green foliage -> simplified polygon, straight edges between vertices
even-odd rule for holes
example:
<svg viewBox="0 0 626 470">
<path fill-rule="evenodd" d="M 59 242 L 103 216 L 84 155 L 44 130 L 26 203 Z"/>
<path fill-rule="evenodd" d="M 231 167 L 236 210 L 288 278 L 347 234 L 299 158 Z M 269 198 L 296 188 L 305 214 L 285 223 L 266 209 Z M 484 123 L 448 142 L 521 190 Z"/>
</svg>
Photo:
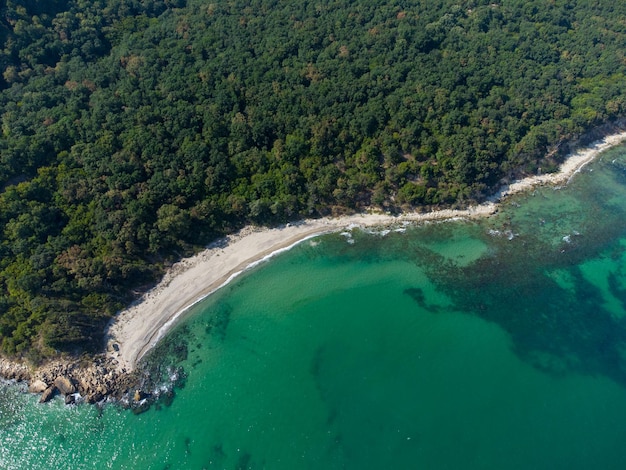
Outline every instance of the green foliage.
<svg viewBox="0 0 626 470">
<path fill-rule="evenodd" d="M 593 127 L 626 115 L 626 63 L 624 52 L 626 6 L 618 2 L 582 0 L 492 2 L 486 0 L 285 2 L 261 0 L 208 3 L 202 0 L 6 0 L 0 14 L 0 348 L 6 353 L 43 357 L 56 351 L 98 350 L 103 324 L 161 273 L 163 264 L 247 223 L 266 224 L 377 205 L 388 209 L 461 203 L 486 196 L 502 178 L 555 167 L 554 150 Z"/>
</svg>

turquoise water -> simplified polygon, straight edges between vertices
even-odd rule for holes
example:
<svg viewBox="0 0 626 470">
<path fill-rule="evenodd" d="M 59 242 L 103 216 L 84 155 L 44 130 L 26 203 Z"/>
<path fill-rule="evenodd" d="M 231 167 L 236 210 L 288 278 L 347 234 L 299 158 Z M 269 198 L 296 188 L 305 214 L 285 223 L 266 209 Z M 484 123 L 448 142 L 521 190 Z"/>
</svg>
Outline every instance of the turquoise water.
<svg viewBox="0 0 626 470">
<path fill-rule="evenodd" d="M 174 399 L 139 415 L 115 407 L 65 406 L 59 399 L 43 406 L 17 386 L 0 385 L 0 468 L 265 469 L 483 469 L 626 468 L 626 149 L 611 150 L 561 190 L 546 188 L 508 200 L 496 217 L 474 222 L 450 222 L 400 228 L 385 235 L 355 231 L 312 239 L 258 267 L 198 306 L 156 349 L 149 361 L 163 377 L 182 367 L 185 378 Z"/>
</svg>

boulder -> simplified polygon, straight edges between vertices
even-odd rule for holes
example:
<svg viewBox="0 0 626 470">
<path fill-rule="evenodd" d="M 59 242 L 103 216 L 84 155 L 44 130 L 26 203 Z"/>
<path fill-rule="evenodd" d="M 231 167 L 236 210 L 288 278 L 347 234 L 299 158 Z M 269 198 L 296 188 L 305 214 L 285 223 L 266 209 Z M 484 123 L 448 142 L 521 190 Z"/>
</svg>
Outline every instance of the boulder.
<svg viewBox="0 0 626 470">
<path fill-rule="evenodd" d="M 55 391 L 57 390 L 55 386 L 53 385 L 52 385 L 47 388 L 46 389 L 42 394 L 39 402 L 41 403 L 45 403 L 49 401 L 54 395 Z"/>
<path fill-rule="evenodd" d="M 49 387 L 46 383 L 41 380 L 35 380 L 29 384 L 29 392 L 32 393 L 42 393 Z"/>
<path fill-rule="evenodd" d="M 59 376 L 54 379 L 54 384 L 63 395 L 67 395 L 72 394 L 76 392 L 76 388 L 72 382 L 68 377 L 63 376 Z"/>
<path fill-rule="evenodd" d="M 100 392 L 96 391 L 88 394 L 85 398 L 86 403 L 94 404 L 102 400 L 104 397 Z"/>
</svg>

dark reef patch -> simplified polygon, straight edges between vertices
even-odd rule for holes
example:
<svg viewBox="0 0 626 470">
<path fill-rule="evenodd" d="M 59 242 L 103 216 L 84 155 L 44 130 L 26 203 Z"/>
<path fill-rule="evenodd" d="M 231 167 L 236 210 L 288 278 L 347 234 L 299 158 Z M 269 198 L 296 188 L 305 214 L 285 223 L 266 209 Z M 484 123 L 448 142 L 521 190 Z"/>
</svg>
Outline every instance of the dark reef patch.
<svg viewBox="0 0 626 470">
<path fill-rule="evenodd" d="M 423 289 L 415 287 L 411 288 L 407 288 L 402 292 L 407 295 L 414 301 L 423 309 L 432 313 L 436 313 L 441 310 L 440 306 L 427 304 L 425 295 Z"/>
<path fill-rule="evenodd" d="M 229 304 L 221 304 L 213 311 L 208 315 L 208 319 L 206 321 L 205 332 L 208 336 L 212 336 L 220 341 L 224 341 L 233 309 Z"/>
<path fill-rule="evenodd" d="M 514 351 L 521 359 L 546 372 L 556 375 L 579 373 L 593 375 L 602 374 L 626 386 L 626 321 L 606 309 L 602 291 L 585 277 L 579 266 L 590 260 L 620 257 L 624 249 L 619 240 L 626 232 L 626 215 L 623 208 L 616 210 L 603 187 L 585 189 L 584 211 L 578 215 L 567 212 L 550 214 L 551 219 L 573 219 L 572 224 L 581 227 L 581 234 L 555 245 L 554 240 L 558 240 L 564 227 L 555 223 L 551 240 L 547 233 L 538 233 L 524 221 L 519 212 L 504 213 L 484 223 L 503 232 L 507 227 L 519 235 L 513 238 L 492 236 L 483 231 L 481 236 L 490 247 L 489 253 L 467 266 L 457 266 L 442 262 L 433 254 L 425 254 L 423 248 L 410 257 L 424 268 L 437 287 L 453 301 L 455 310 L 478 316 L 503 328 L 511 336 Z M 626 291 L 619 283 L 617 273 L 607 272 L 606 276 L 610 293 L 626 307 Z M 404 290 L 420 307 L 428 307 L 424 294 L 418 287 Z M 567 289 L 559 285 L 549 274 L 558 270 L 565 272 L 572 285 Z M 510 211 L 524 211 L 523 206 Z"/>
</svg>

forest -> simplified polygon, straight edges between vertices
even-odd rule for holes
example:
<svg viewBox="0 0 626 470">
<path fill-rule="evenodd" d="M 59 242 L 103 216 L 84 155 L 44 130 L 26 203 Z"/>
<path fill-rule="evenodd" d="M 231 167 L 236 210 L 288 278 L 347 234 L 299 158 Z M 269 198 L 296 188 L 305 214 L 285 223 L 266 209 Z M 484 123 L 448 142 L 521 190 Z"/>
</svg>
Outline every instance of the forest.
<svg viewBox="0 0 626 470">
<path fill-rule="evenodd" d="M 106 322 L 157 281 L 168 264 L 247 224 L 274 225 L 292 220 L 375 208 L 391 212 L 462 206 L 485 198 L 503 182 L 526 174 L 556 170 L 568 144 L 599 126 L 626 117 L 626 3 L 604 0 L 328 0 L 294 2 L 263 0 L 3 0 L 0 11 L 0 352 L 34 362 L 63 353 L 75 354 L 100 351 Z"/>
</svg>

